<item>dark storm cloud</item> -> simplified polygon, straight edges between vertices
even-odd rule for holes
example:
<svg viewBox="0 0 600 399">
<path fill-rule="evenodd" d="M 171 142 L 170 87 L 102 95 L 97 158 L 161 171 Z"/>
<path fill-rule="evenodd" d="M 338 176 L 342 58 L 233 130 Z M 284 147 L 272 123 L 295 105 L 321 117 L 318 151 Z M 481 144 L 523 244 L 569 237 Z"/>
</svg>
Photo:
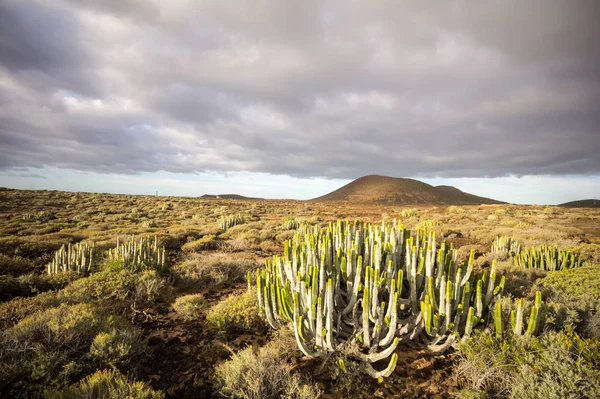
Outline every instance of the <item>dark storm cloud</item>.
<svg viewBox="0 0 600 399">
<path fill-rule="evenodd" d="M 251 171 L 300 176 L 350 178 L 373 173 L 401 176 L 469 177 L 538 174 L 600 174 L 600 45 L 600 7 L 597 1 L 487 1 L 413 2 L 223 1 L 32 1 L 0 0 L 0 169 L 48 166 L 115 173 L 219 171 Z"/>
</svg>

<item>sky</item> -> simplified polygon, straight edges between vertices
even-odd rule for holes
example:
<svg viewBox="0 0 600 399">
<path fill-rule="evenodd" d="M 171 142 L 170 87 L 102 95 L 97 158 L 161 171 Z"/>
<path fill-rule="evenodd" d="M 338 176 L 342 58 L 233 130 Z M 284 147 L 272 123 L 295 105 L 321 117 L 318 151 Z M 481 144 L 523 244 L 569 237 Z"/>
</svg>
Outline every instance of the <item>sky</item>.
<svg viewBox="0 0 600 399">
<path fill-rule="evenodd" d="M 372 174 L 415 178 L 433 185 L 449 184 L 470 193 L 516 203 L 556 204 L 572 200 L 600 197 L 600 1 L 516 0 L 494 1 L 390 1 L 170 0 L 0 0 L 0 186 L 16 188 L 193 196 L 205 194 L 232 193 L 269 198 L 313 199 L 362 176 Z"/>
</svg>

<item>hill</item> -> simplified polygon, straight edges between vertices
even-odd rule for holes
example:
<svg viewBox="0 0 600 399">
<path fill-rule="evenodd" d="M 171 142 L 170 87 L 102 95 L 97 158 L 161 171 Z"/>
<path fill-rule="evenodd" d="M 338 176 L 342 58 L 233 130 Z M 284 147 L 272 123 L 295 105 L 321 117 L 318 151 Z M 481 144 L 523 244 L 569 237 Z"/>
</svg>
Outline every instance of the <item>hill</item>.
<svg viewBox="0 0 600 399">
<path fill-rule="evenodd" d="M 596 199 L 585 199 L 587 200 L 583 200 L 573 201 L 561 204 L 559 206 L 563 207 L 576 208 L 596 208 L 600 207 L 600 200 Z"/>
<path fill-rule="evenodd" d="M 359 178 L 335 191 L 314 199 L 314 201 L 345 201 L 374 204 L 439 204 L 454 205 L 499 204 L 503 202 L 466 193 L 452 186 L 434 186 L 412 179 L 391 177 L 375 175 L 370 175 Z"/>
<path fill-rule="evenodd" d="M 261 198 L 247 197 L 236 194 L 220 194 L 216 195 L 207 194 L 200 196 L 200 198 L 205 199 L 224 199 L 245 200 L 254 200 L 259 199 Z"/>
</svg>

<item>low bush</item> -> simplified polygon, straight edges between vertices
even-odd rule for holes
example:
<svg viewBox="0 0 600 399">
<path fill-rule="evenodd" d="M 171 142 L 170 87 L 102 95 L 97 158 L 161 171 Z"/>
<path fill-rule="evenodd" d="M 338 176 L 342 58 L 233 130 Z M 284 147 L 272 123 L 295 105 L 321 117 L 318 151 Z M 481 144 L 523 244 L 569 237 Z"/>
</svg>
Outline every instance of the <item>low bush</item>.
<svg viewBox="0 0 600 399">
<path fill-rule="evenodd" d="M 168 284 L 167 280 L 154 271 L 148 271 L 137 273 L 127 270 L 106 270 L 74 281 L 60 291 L 43 293 L 31 298 L 15 298 L 10 301 L 0 304 L 0 329 L 13 325 L 25 317 L 39 311 L 59 306 L 62 304 L 95 303 L 112 312 L 130 316 L 138 311 L 146 311 L 153 307 L 157 302 L 169 302 L 172 297 L 172 287 Z"/>
<path fill-rule="evenodd" d="M 600 266 L 587 266 L 584 267 L 550 273 L 544 278 L 537 280 L 534 288 L 542 291 L 545 298 L 551 299 L 555 302 L 565 306 L 580 313 L 581 324 L 577 330 L 587 337 L 593 337 L 600 338 Z"/>
<path fill-rule="evenodd" d="M 227 333 L 240 330 L 245 331 L 254 331 L 258 329 L 264 328 L 265 325 L 261 317 L 258 305 L 258 299 L 255 289 L 241 294 L 234 294 L 223 300 L 211 307 L 207 315 L 207 321 L 212 328 L 222 332 Z"/>
<path fill-rule="evenodd" d="M 485 392 L 489 398 L 529 398 L 534 399 L 585 398 L 597 398 L 600 391 L 600 340 L 583 339 L 573 332 L 550 332 L 539 338 L 524 336 L 502 341 L 495 339 L 491 333 L 478 333 L 460 345 L 460 352 L 454 375 L 467 391 L 478 391 Z"/>
<path fill-rule="evenodd" d="M 137 381 L 133 382 L 117 371 L 113 370 L 100 370 L 75 384 L 62 390 L 50 392 L 47 396 L 50 399 L 120 399 L 124 398 L 133 399 L 163 399 L 165 394 L 155 391 L 145 383 Z"/>
<path fill-rule="evenodd" d="M 184 320 L 188 321 L 198 319 L 202 310 L 206 308 L 207 304 L 205 299 L 202 294 L 191 294 L 182 296 L 176 299 L 173 306 L 176 312 L 181 315 Z"/>
<path fill-rule="evenodd" d="M 58 293 L 59 297 L 68 300 L 85 303 L 96 302 L 107 308 L 120 313 L 128 309 L 146 309 L 159 302 L 168 302 L 172 296 L 172 289 L 165 278 L 161 277 L 156 271 L 150 270 L 139 272 L 134 272 L 130 270 L 108 270 L 93 274 L 87 278 L 77 280 Z"/>
<path fill-rule="evenodd" d="M 140 340 L 141 332 L 124 319 L 110 314 L 94 306 L 86 304 L 62 306 L 33 314 L 0 334 L 0 383 L 3 392 L 11 393 L 22 391 L 34 392 L 44 388 L 64 385 L 75 381 L 99 366 L 103 367 L 117 364 L 126 365 L 143 352 L 144 347 Z"/>
<path fill-rule="evenodd" d="M 8 275 L 0 275 L 0 301 L 2 301 L 19 296 L 24 297 L 32 296 L 45 291 L 60 289 L 64 287 L 71 282 L 81 277 L 79 274 L 72 272 L 67 272 L 50 275 L 39 275 L 31 274 L 15 277 Z"/>
<path fill-rule="evenodd" d="M 212 253 L 200 255 L 192 254 L 184 262 L 173 267 L 173 271 L 177 278 L 177 284 L 183 286 L 203 286 L 220 287 L 226 285 L 233 284 L 245 281 L 247 272 L 255 270 L 258 266 L 256 259 L 244 254 Z"/>
<path fill-rule="evenodd" d="M 16 276 L 29 273 L 34 270 L 34 266 L 32 262 L 19 256 L 9 256 L 4 254 L 0 254 L 0 275 L 11 275 Z"/>
<path fill-rule="evenodd" d="M 223 397 L 249 399 L 274 399 L 278 398 L 301 399 L 311 399 L 320 397 L 321 392 L 315 385 L 304 383 L 297 373 L 291 373 L 291 367 L 284 362 L 285 349 L 269 344 L 256 353 L 249 347 L 232 355 L 232 358 L 216 367 L 216 375 L 219 385 L 219 391 Z"/>
<path fill-rule="evenodd" d="M 187 243 L 182 246 L 182 250 L 185 252 L 196 252 L 215 249 L 217 247 L 217 243 L 216 236 L 212 235 L 207 235 L 199 239 L 188 243 Z"/>
</svg>

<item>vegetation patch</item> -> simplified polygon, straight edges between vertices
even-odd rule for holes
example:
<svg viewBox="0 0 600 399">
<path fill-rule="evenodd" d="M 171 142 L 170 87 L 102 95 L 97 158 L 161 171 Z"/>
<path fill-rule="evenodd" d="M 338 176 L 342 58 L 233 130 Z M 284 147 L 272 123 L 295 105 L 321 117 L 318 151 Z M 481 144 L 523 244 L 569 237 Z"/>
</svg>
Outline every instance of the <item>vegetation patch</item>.
<svg viewBox="0 0 600 399">
<path fill-rule="evenodd" d="M 37 313 L 27 317 L 11 328 L 2 332 L 0 336 L 0 384 L 4 392 L 34 391 L 38 389 L 64 384 L 75 381 L 98 366 L 130 365 L 133 359 L 144 351 L 144 347 L 140 340 L 141 332 L 124 319 L 110 314 L 94 306 L 86 304 L 80 304 L 69 306 L 63 306 Z"/>
<path fill-rule="evenodd" d="M 264 323 L 260 315 L 258 304 L 258 298 L 255 290 L 251 290 L 240 294 L 232 295 L 210 308 L 207 316 L 207 320 L 210 326 L 215 329 L 224 333 L 230 333 L 234 331 L 255 331 L 264 327 Z"/>
</svg>

